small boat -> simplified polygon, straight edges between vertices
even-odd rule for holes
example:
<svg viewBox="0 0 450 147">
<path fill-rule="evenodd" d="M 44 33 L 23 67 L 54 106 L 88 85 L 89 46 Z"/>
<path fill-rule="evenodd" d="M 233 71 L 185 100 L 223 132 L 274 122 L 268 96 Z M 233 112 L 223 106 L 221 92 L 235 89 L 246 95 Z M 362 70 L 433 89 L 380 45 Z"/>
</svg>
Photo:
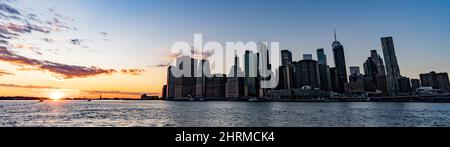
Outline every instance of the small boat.
<svg viewBox="0 0 450 147">
<path fill-rule="evenodd" d="M 44 102 L 44 100 L 39 100 L 40 103 Z"/>
<path fill-rule="evenodd" d="M 89 99 L 90 100 L 86 100 L 89 102 L 93 101 Z"/>
</svg>

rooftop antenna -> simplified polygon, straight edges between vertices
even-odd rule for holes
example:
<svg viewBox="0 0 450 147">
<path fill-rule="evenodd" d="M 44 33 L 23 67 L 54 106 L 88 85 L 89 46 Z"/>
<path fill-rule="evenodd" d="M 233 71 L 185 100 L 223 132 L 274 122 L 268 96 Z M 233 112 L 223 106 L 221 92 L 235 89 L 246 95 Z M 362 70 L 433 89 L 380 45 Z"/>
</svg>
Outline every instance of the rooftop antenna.
<svg viewBox="0 0 450 147">
<path fill-rule="evenodd" d="M 334 29 L 334 36 L 336 42 L 337 40 L 336 29 Z"/>
</svg>

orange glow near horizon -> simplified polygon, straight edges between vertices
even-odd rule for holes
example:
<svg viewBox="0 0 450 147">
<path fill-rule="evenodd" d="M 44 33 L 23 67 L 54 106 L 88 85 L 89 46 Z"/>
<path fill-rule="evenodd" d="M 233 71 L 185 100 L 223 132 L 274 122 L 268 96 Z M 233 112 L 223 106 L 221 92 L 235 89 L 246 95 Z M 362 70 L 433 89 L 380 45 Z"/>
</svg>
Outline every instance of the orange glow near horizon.
<svg viewBox="0 0 450 147">
<path fill-rule="evenodd" d="M 14 73 L 14 75 L 8 75 L 0 76 L 0 97 L 16 96 L 35 97 L 43 97 L 53 99 L 53 92 L 59 91 L 63 94 L 62 98 L 89 98 L 93 99 L 101 97 L 104 98 L 129 98 L 140 99 L 141 95 L 140 93 L 147 93 L 147 95 L 152 95 L 161 96 L 162 85 L 165 84 L 166 68 L 147 68 L 145 73 L 138 75 L 119 74 L 107 75 L 101 75 L 83 78 L 63 79 L 54 79 L 55 74 L 39 71 L 25 71 L 17 70 L 17 66 L 2 62 L 0 62 L 0 69 L 4 69 L 9 72 Z M 119 69 L 122 67 L 114 67 Z"/>
<path fill-rule="evenodd" d="M 64 96 L 64 93 L 60 91 L 55 91 L 51 93 L 49 97 L 51 99 L 55 101 L 61 100 Z"/>
</svg>

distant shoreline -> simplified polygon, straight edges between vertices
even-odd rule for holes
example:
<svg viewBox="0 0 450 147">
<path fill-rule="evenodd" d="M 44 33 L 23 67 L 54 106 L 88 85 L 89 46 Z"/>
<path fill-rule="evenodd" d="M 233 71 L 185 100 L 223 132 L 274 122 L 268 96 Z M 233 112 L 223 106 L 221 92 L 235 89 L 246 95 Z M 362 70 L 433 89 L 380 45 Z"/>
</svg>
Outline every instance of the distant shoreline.
<svg viewBox="0 0 450 147">
<path fill-rule="evenodd" d="M 134 98 L 104 98 L 100 99 L 96 98 L 62 98 L 61 101 L 69 101 L 71 100 L 76 101 L 80 101 L 97 100 L 130 100 L 134 100 L 139 101 L 142 99 Z M 0 100 L 20 100 L 34 100 L 41 101 L 39 100 L 50 101 L 54 100 L 50 98 L 49 98 L 31 97 L 0 97 Z"/>
<path fill-rule="evenodd" d="M 357 97 L 346 97 L 324 98 L 316 98 L 294 99 L 280 99 L 256 98 L 236 98 L 232 99 L 228 98 L 182 98 L 167 100 L 160 99 L 156 100 L 146 100 L 127 98 L 106 98 L 100 99 L 78 98 L 65 98 L 58 101 L 62 101 L 112 101 L 116 100 L 118 101 L 122 100 L 133 101 L 165 101 L 188 102 L 213 102 L 217 101 L 232 102 L 420 102 L 443 103 L 450 103 L 450 93 L 445 95 L 435 95 L 413 96 L 408 96 L 386 97 L 372 97 L 365 99 Z M 23 100 L 50 101 L 54 101 L 52 99 L 46 98 L 22 97 L 0 97 L 0 100 L 8 101 L 9 100 L 14 100 L 18 101 Z"/>
</svg>

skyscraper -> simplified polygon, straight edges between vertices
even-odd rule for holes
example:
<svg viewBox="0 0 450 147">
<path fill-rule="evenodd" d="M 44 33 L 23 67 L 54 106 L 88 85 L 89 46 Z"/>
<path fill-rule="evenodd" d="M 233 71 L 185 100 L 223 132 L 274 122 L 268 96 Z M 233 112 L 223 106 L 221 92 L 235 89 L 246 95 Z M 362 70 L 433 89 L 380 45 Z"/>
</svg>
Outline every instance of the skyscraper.
<svg viewBox="0 0 450 147">
<path fill-rule="evenodd" d="M 244 75 L 244 74 L 240 66 L 240 60 L 238 56 L 236 55 L 234 58 L 234 64 L 230 70 L 228 77 L 243 77 Z"/>
<path fill-rule="evenodd" d="M 263 65 L 260 67 L 264 67 L 270 70 L 272 66 L 270 63 L 270 50 L 267 44 L 267 42 L 263 42 L 259 41 L 258 43 L 257 41 L 257 56 L 260 56 L 257 59 L 259 63 L 258 65 Z M 292 54 L 291 56 L 291 61 L 292 59 Z"/>
<path fill-rule="evenodd" d="M 320 77 L 321 87 L 320 89 L 326 91 L 331 91 L 332 89 L 331 77 L 330 72 L 330 68 L 327 64 L 327 57 L 325 53 L 323 48 L 319 48 L 321 49 L 317 49 L 318 62 L 319 70 Z"/>
<path fill-rule="evenodd" d="M 394 95 L 396 95 L 400 89 L 399 81 L 398 80 L 402 78 L 396 55 L 395 50 L 393 39 L 392 37 L 383 37 L 382 39 L 381 37 L 381 42 L 384 55 L 385 62 L 386 64 L 387 80 L 389 92 L 389 94 Z"/>
<path fill-rule="evenodd" d="M 165 100 L 166 98 L 167 100 L 167 85 L 163 85 L 162 91 L 162 95 L 161 98 Z"/>
<path fill-rule="evenodd" d="M 279 70 L 279 82 L 277 88 L 280 89 L 285 89 L 285 90 L 289 89 L 296 88 L 294 82 L 295 82 L 294 75 L 294 65 L 288 65 L 286 66 L 280 66 L 278 70 Z"/>
<path fill-rule="evenodd" d="M 344 84 L 345 86 L 345 90 L 346 94 L 351 95 L 357 93 L 355 94 L 359 94 L 364 91 L 363 78 L 362 74 L 360 72 L 360 67 L 358 66 L 350 66 L 350 71 L 349 82 Z"/>
<path fill-rule="evenodd" d="M 385 95 L 389 94 L 388 87 L 386 79 L 386 75 L 384 63 L 383 59 L 379 55 L 376 50 L 371 50 L 371 54 L 368 58 L 364 64 L 364 74 L 365 72 L 364 79 L 364 88 L 366 91 L 377 92 L 375 91 L 380 91 Z"/>
<path fill-rule="evenodd" d="M 312 88 L 321 88 L 320 81 L 319 73 L 318 62 L 314 60 L 302 60 L 298 62 L 295 62 L 295 68 L 296 86 L 297 84 L 298 88 L 302 88 L 304 86 L 309 86 Z"/>
<path fill-rule="evenodd" d="M 273 71 L 272 70 L 272 66 L 270 58 L 270 50 L 266 43 L 262 42 L 260 42 L 258 48 L 258 61 L 257 66 L 259 67 L 258 70 L 258 77 L 256 81 L 257 93 L 258 96 L 262 97 L 267 96 L 268 90 L 272 88 L 267 88 L 269 87 L 273 87 L 269 84 L 262 81 L 270 81 L 273 77 L 271 76 Z"/>
<path fill-rule="evenodd" d="M 353 75 L 361 75 L 360 68 L 359 66 L 350 66 L 350 74 Z"/>
<path fill-rule="evenodd" d="M 317 48 L 318 63 L 319 64 L 328 65 L 327 61 L 327 57 L 323 48 L 319 48 L 318 50 Z"/>
<path fill-rule="evenodd" d="M 173 97 L 176 98 L 181 98 L 194 97 L 196 92 L 196 79 L 194 76 L 194 74 L 198 67 L 198 60 L 195 59 L 188 56 L 181 56 L 176 59 L 176 66 L 171 68 L 178 68 L 187 74 L 180 77 L 175 77 L 173 78 L 174 92 Z"/>
<path fill-rule="evenodd" d="M 346 82 L 348 82 L 347 71 L 346 65 L 344 48 L 342 44 L 337 40 L 336 31 L 334 31 L 334 34 L 335 40 L 332 45 L 335 62 L 336 69 L 337 75 L 337 84 L 338 84 L 336 88 L 337 88 L 335 92 L 342 93 L 346 92 L 345 91 L 344 87 Z"/>
<path fill-rule="evenodd" d="M 337 87 L 339 87 L 338 80 L 338 76 L 337 71 L 335 67 L 331 67 L 333 68 L 330 68 L 330 75 L 331 85 L 332 91 L 336 91 L 340 88 Z"/>
<path fill-rule="evenodd" d="M 244 56 L 245 60 L 245 65 L 244 63 L 245 69 L 245 83 L 244 96 L 249 97 L 254 97 L 258 96 L 257 83 L 256 84 L 258 77 L 258 58 L 257 60 L 258 55 L 256 52 L 256 54 L 251 51 L 246 51 Z"/>
<path fill-rule="evenodd" d="M 399 84 L 399 93 L 408 93 L 412 92 L 411 86 L 411 82 L 410 78 L 404 77 L 402 77 L 402 78 L 398 80 Z"/>
<path fill-rule="evenodd" d="M 206 97 L 211 98 L 222 98 L 226 96 L 226 84 L 227 80 L 226 75 L 218 74 L 214 75 L 213 76 L 213 77 L 206 78 Z"/>
<path fill-rule="evenodd" d="M 351 73 L 349 77 L 349 82 L 361 82 L 362 84 L 363 80 L 363 77 L 360 71 L 360 67 L 358 66 L 351 66 L 350 69 L 351 72 L 349 73 Z"/>
<path fill-rule="evenodd" d="M 422 84 L 423 87 L 433 87 L 433 89 L 439 89 L 443 90 L 450 91 L 450 85 L 448 73 L 437 73 L 433 71 L 434 72 L 432 72 L 425 74 L 420 74 L 420 77 Z"/>
<path fill-rule="evenodd" d="M 382 75 L 386 75 L 386 72 L 383 59 L 381 57 L 377 52 L 377 50 L 371 50 L 371 54 L 370 55 L 364 64 L 364 71 L 366 75 L 369 74 L 375 74 Z"/>
<path fill-rule="evenodd" d="M 285 90 L 289 89 L 296 88 L 294 82 L 296 82 L 295 77 L 294 70 L 295 72 L 295 65 L 294 67 L 295 62 L 293 62 L 292 57 L 292 53 L 288 50 L 282 50 L 281 53 L 282 60 L 282 64 L 279 68 L 278 70 L 279 72 L 279 80 L 278 84 L 277 89 L 285 89 Z"/>
<path fill-rule="evenodd" d="M 412 92 L 413 91 L 414 91 L 422 86 L 421 85 L 420 79 L 411 79 Z"/>
<path fill-rule="evenodd" d="M 292 53 L 288 50 L 282 50 L 281 52 L 282 62 L 282 66 L 286 66 L 290 64 L 292 64 Z"/>
<path fill-rule="evenodd" d="M 313 55 L 311 54 L 303 54 L 303 60 L 313 60 Z"/>
<path fill-rule="evenodd" d="M 205 97 L 207 89 L 206 90 L 207 75 L 211 74 L 210 73 L 210 69 L 209 62 L 208 60 L 200 60 L 202 61 L 198 63 L 197 71 L 198 76 L 196 78 L 195 76 L 196 82 L 195 91 L 196 89 L 195 96 L 198 97 Z"/>
<path fill-rule="evenodd" d="M 241 67 L 240 69 L 239 57 L 236 55 L 234 59 L 234 64 L 227 79 L 226 85 L 225 88 L 225 93 L 227 98 L 236 98 L 243 97 L 244 95 L 244 77 L 242 77 L 243 73 Z"/>
<path fill-rule="evenodd" d="M 166 99 L 168 99 L 169 100 L 174 98 L 175 87 L 174 83 L 175 85 L 175 78 L 172 73 L 172 70 L 173 66 L 169 66 L 167 70 L 167 84 Z"/>
</svg>

